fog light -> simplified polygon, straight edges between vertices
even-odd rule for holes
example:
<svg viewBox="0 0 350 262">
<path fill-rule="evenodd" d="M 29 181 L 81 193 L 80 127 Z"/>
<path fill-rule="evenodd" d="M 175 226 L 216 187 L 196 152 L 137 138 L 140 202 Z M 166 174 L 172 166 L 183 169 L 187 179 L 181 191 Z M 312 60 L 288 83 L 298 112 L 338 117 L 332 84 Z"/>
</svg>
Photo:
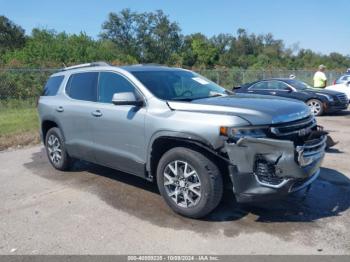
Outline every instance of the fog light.
<svg viewBox="0 0 350 262">
<path fill-rule="evenodd" d="M 279 168 L 276 170 L 276 166 L 275 163 L 271 162 L 268 161 L 261 156 L 257 156 L 255 161 L 254 172 L 255 175 L 257 180 L 260 184 L 268 186 L 277 187 L 281 186 L 285 183 L 286 179 L 279 177 L 276 175 L 276 171 L 278 171 L 279 174 L 280 172 Z"/>
</svg>

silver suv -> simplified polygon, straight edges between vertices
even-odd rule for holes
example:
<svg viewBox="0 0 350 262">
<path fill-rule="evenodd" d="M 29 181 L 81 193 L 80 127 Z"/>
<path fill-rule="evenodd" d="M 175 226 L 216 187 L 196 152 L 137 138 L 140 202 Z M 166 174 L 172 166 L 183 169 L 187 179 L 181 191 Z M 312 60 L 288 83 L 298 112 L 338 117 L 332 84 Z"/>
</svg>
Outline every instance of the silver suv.
<svg viewBox="0 0 350 262">
<path fill-rule="evenodd" d="M 321 130 L 305 104 L 294 100 L 265 96 L 232 93 L 198 74 L 188 70 L 151 65 L 140 65 L 116 67 L 103 63 L 90 63 L 63 69 L 50 77 L 40 98 L 38 108 L 40 116 L 42 138 L 44 142 L 49 160 L 55 169 L 68 170 L 73 159 L 81 159 L 126 172 L 157 183 L 161 194 L 169 206 L 175 211 L 185 216 L 197 218 L 205 216 L 215 208 L 221 200 L 224 186 L 233 190 L 238 202 L 259 201 L 278 198 L 300 189 L 311 183 L 318 175 L 325 148 L 326 133 Z"/>
</svg>

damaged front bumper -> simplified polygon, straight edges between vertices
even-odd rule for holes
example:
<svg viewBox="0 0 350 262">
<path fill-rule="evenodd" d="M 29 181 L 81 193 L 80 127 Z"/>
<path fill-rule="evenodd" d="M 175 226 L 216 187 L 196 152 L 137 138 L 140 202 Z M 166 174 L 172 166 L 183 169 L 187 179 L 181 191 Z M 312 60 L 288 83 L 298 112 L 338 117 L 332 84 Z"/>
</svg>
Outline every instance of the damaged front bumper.
<svg viewBox="0 0 350 262">
<path fill-rule="evenodd" d="M 236 196 L 238 202 L 264 201 L 265 200 L 276 199 L 301 189 L 308 185 L 317 178 L 325 152 L 326 142 L 326 134 L 314 139 L 305 141 L 303 145 L 294 145 L 293 141 L 264 138 L 256 138 L 248 137 L 242 138 L 235 143 L 225 143 L 225 150 L 229 158 L 231 165 L 229 165 L 230 176 L 233 184 L 233 190 Z"/>
</svg>

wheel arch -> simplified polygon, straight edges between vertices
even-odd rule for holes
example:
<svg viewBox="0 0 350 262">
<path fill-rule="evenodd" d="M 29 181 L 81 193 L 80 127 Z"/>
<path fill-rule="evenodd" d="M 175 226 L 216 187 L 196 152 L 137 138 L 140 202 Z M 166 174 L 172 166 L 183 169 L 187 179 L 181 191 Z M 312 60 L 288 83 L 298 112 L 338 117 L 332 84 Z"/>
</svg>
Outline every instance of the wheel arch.
<svg viewBox="0 0 350 262">
<path fill-rule="evenodd" d="M 149 179 L 152 180 L 156 177 L 157 166 L 160 159 L 167 151 L 175 147 L 186 147 L 201 153 L 207 157 L 215 163 L 219 169 L 223 176 L 226 182 L 226 177 L 230 181 L 228 170 L 228 165 L 229 161 L 227 156 L 222 155 L 217 152 L 209 142 L 201 137 L 194 135 L 186 133 L 178 132 L 161 132 L 152 138 L 149 144 L 147 158 L 146 168 L 149 175 Z"/>
<path fill-rule="evenodd" d="M 62 134 L 64 140 L 65 138 L 65 137 L 62 129 L 59 123 L 56 119 L 52 119 L 46 118 L 48 119 L 43 119 L 41 122 L 41 130 L 40 128 L 42 140 L 45 145 L 45 140 L 47 132 L 52 128 L 55 127 L 59 128 Z"/>
</svg>

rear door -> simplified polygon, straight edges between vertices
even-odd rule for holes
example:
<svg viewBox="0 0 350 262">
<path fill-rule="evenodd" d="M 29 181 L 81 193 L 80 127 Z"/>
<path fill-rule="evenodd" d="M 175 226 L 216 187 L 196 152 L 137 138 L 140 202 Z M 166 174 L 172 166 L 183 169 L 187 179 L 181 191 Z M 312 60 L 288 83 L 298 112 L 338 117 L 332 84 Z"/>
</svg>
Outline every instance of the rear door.
<svg viewBox="0 0 350 262">
<path fill-rule="evenodd" d="M 64 93 L 67 99 L 62 99 L 60 105 L 57 106 L 56 110 L 60 115 L 61 127 L 65 136 L 65 143 L 68 151 L 71 156 L 90 161 L 94 161 L 92 129 L 92 109 L 96 103 L 97 97 L 97 88 L 98 72 L 85 72 L 81 73 L 75 73 L 71 75 L 66 85 Z"/>
</svg>

